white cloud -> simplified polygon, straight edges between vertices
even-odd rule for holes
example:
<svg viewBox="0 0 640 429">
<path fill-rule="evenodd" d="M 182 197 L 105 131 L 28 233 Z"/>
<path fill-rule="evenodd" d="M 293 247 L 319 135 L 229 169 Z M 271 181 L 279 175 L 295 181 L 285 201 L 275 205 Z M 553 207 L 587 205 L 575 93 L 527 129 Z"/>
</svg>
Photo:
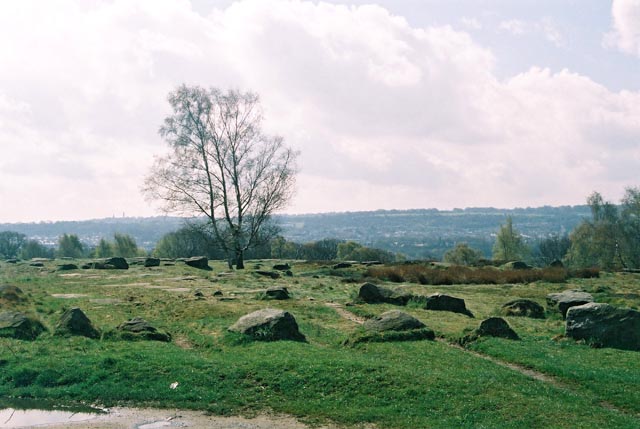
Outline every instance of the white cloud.
<svg viewBox="0 0 640 429">
<path fill-rule="evenodd" d="M 461 17 L 460 21 L 463 27 L 468 29 L 471 30 L 480 30 L 483 28 L 481 23 L 477 18 L 473 17 Z"/>
<path fill-rule="evenodd" d="M 609 46 L 616 47 L 623 52 L 634 55 L 640 56 L 640 0 L 613 0 L 612 7 L 613 28 L 611 32 L 606 34 L 604 40 L 605 45 Z"/>
<path fill-rule="evenodd" d="M 12 82 L 0 88 L 0 221 L 100 217 L 115 213 L 152 214 L 138 191 L 153 156 L 165 148 L 156 131 L 167 112 L 166 93 L 181 83 L 252 89 L 260 93 L 267 117 L 266 128 L 301 150 L 302 170 L 292 212 L 389 208 L 534 205 L 578 203 L 595 188 L 611 196 L 636 180 L 640 153 L 636 143 L 640 134 L 640 94 L 631 91 L 614 93 L 586 77 L 570 72 L 533 68 L 504 82 L 496 78 L 493 54 L 466 34 L 448 26 L 419 28 L 377 6 L 350 7 L 303 1 L 247 0 L 203 16 L 193 11 L 187 1 L 121 1 L 92 3 L 70 1 L 0 3 L 0 82 Z"/>
<path fill-rule="evenodd" d="M 498 26 L 500 30 L 505 31 L 515 36 L 523 36 L 529 34 L 537 34 L 541 35 L 549 42 L 558 47 L 566 47 L 566 42 L 565 37 L 551 18 L 547 17 L 531 22 L 514 19 L 501 21 Z"/>
</svg>

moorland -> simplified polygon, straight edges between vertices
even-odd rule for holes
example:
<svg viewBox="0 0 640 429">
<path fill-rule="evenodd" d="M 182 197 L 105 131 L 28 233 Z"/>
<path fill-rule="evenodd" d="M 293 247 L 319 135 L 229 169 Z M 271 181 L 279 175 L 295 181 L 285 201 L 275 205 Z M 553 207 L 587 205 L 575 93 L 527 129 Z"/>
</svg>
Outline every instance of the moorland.
<svg viewBox="0 0 640 429">
<path fill-rule="evenodd" d="M 0 398 L 34 398 L 66 403 L 184 408 L 224 415 L 288 414 L 310 424 L 332 423 L 340 427 L 419 428 L 636 428 L 640 426 L 640 359 L 637 351 L 601 348 L 566 337 L 563 315 L 546 305 L 546 294 L 575 288 L 592 294 L 596 301 L 631 308 L 640 306 L 640 274 L 618 272 L 579 277 L 511 276 L 499 284 L 420 284 L 389 273 L 407 268 L 407 263 L 372 267 L 359 263 L 337 269 L 331 262 L 258 260 L 247 261 L 247 269 L 230 271 L 224 261 L 209 261 L 210 270 L 193 268 L 180 261 L 163 260 L 159 267 L 145 267 L 141 260 L 131 260 L 129 269 L 61 269 L 61 265 L 82 265 L 88 261 L 55 260 L 0 262 L 0 285 L 16 286 L 22 293 L 19 299 L 2 298 L 0 311 L 21 311 L 41 321 L 47 330 L 32 340 L 0 337 Z M 227 331 L 242 315 L 265 308 L 283 309 L 293 314 L 306 341 L 259 341 Z M 392 341 L 352 341 L 363 336 L 362 322 L 397 308 L 417 318 L 435 332 L 436 340 Z M 417 300 L 402 305 L 358 302 L 358 289 L 365 281 L 424 297 L 439 292 L 464 299 L 474 317 L 453 312 L 425 310 Z M 170 341 L 134 341 L 113 334 L 117 325 L 138 316 L 171 335 Z M 80 307 L 100 333 L 98 338 L 53 334 L 63 312 Z M 502 316 L 519 336 L 519 340 L 491 337 L 460 341 L 490 316 Z M 515 298 L 527 298 L 545 306 L 544 318 L 504 316 L 500 306 Z M 270 300 L 264 291 L 273 286 L 285 286 L 291 296 L 285 300 Z M 289 263 L 290 273 L 273 270 L 274 264 Z M 424 265 L 428 270 L 448 270 L 444 265 Z"/>
</svg>

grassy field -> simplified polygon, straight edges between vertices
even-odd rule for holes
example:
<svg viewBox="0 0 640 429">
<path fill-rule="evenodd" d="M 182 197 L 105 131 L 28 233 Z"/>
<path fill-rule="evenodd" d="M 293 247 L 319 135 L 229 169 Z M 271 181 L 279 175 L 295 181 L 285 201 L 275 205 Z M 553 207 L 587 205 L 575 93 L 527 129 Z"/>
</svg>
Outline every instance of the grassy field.
<svg viewBox="0 0 640 429">
<path fill-rule="evenodd" d="M 0 338 L 0 398 L 32 398 L 106 405 L 173 407 L 203 410 L 222 415 L 274 412 L 293 415 L 310 424 L 331 422 L 341 427 L 418 428 L 640 428 L 640 353 L 610 349 L 597 349 L 563 338 L 564 324 L 559 314 L 550 312 L 545 319 L 506 318 L 522 340 L 481 339 L 462 349 L 454 344 L 486 317 L 497 315 L 502 304 L 514 298 L 531 298 L 544 305 L 545 294 L 578 287 L 593 294 L 597 301 L 635 308 L 640 306 L 640 274 L 603 274 L 600 278 L 568 280 L 564 283 L 533 282 L 528 284 L 427 286 L 407 283 L 387 283 L 388 287 L 402 287 L 420 296 L 440 292 L 463 298 L 476 319 L 459 314 L 423 310 L 415 304 L 403 308 L 435 331 L 440 341 L 369 343 L 348 347 L 342 344 L 358 333 L 360 326 L 344 317 L 326 303 L 351 303 L 365 277 L 365 266 L 333 271 L 330 265 L 291 262 L 293 276 L 273 279 L 253 273 L 254 268 L 270 269 L 276 261 L 250 261 L 243 272 L 230 272 L 223 263 L 211 262 L 212 271 L 199 270 L 180 264 L 150 268 L 134 265 L 128 270 L 55 270 L 62 261 L 49 261 L 41 268 L 0 262 L 0 283 L 18 286 L 26 293 L 29 300 L 16 308 L 36 315 L 51 331 L 65 308 L 80 307 L 103 333 L 136 315 L 173 334 L 171 343 L 57 337 L 45 332 L 35 342 Z M 283 341 L 267 343 L 242 342 L 225 330 L 241 316 L 268 306 L 290 311 L 296 318 L 308 343 Z M 372 317 L 397 306 L 359 304 L 343 308 L 361 317 Z M 265 301 L 261 292 L 269 286 L 287 286 L 293 298 L 286 301 Z M 543 381 L 522 373 L 520 367 L 547 375 Z M 203 299 L 195 297 L 195 290 L 203 291 Z M 221 290 L 223 300 L 212 295 Z M 168 387 L 174 382 L 180 383 L 175 390 Z"/>
</svg>

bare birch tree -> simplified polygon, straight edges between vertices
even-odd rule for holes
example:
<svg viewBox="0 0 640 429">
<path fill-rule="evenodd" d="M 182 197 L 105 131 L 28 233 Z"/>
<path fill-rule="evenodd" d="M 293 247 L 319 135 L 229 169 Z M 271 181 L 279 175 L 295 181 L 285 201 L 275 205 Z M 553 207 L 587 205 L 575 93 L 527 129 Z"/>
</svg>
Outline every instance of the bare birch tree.
<svg viewBox="0 0 640 429">
<path fill-rule="evenodd" d="M 173 111 L 165 120 L 159 132 L 171 148 L 168 155 L 157 158 L 144 183 L 143 191 L 148 198 L 162 200 L 164 211 L 205 217 L 214 239 L 235 261 L 237 269 L 244 268 L 244 251 L 259 244 L 270 235 L 269 220 L 272 214 L 285 206 L 292 194 L 295 178 L 297 152 L 284 145 L 282 137 L 265 135 L 260 127 L 263 119 L 258 96 L 250 92 L 243 93 L 235 90 L 223 92 L 218 89 L 182 85 L 169 94 L 168 99 Z"/>
</svg>

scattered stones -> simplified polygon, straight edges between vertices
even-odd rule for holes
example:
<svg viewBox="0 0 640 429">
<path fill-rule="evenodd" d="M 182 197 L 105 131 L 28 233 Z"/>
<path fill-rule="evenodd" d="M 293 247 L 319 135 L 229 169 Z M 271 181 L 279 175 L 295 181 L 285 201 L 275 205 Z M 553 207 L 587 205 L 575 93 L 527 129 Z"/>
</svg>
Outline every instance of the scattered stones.
<svg viewBox="0 0 640 429">
<path fill-rule="evenodd" d="M 184 260 L 185 264 L 189 266 L 194 268 L 207 270 L 211 270 L 211 269 L 208 264 L 208 260 L 205 256 L 202 256 L 198 257 L 192 257 Z"/>
<path fill-rule="evenodd" d="M 515 299 L 517 300 L 510 301 L 504 304 L 501 309 L 503 315 L 508 316 L 527 317 L 541 319 L 545 317 L 543 306 L 532 300 L 526 299 Z"/>
<path fill-rule="evenodd" d="M 286 287 L 271 287 L 273 288 L 268 288 L 265 292 L 265 294 L 266 298 L 270 299 L 281 300 L 286 300 L 290 298 L 288 290 Z"/>
<path fill-rule="evenodd" d="M 370 283 L 365 283 L 360 288 L 358 294 L 358 299 L 366 303 L 389 303 L 397 305 L 406 305 L 413 296 L 412 294 L 401 291 L 393 290 Z"/>
<path fill-rule="evenodd" d="M 68 264 L 64 264 L 58 265 L 57 271 L 65 271 L 74 270 L 78 269 L 78 266 L 75 264 L 70 263 Z"/>
<path fill-rule="evenodd" d="M 415 329 L 420 329 L 426 327 L 426 325 L 414 317 L 402 311 L 396 310 L 390 310 L 372 319 L 366 321 L 363 326 L 366 330 L 379 332 L 392 330 L 393 331 L 403 331 Z"/>
<path fill-rule="evenodd" d="M 269 277 L 273 279 L 277 279 L 280 278 L 280 274 L 278 272 L 272 271 L 260 270 L 256 270 L 255 273 L 259 275 Z"/>
<path fill-rule="evenodd" d="M 0 288 L 0 299 L 8 302 L 15 303 L 26 301 L 26 297 L 24 295 L 23 291 L 19 288 L 15 286 L 11 285 L 2 285 Z"/>
<path fill-rule="evenodd" d="M 4 337 L 27 340 L 35 340 L 40 334 L 46 330 L 42 323 L 36 319 L 19 312 L 8 311 L 0 313 L 0 337 Z"/>
<path fill-rule="evenodd" d="M 290 265 L 287 263 L 283 264 L 275 264 L 273 267 L 274 270 L 282 271 L 286 271 L 291 269 Z"/>
<path fill-rule="evenodd" d="M 620 349 L 640 351 L 640 312 L 636 310 L 615 307 L 611 305 L 602 303 L 587 303 L 582 305 L 570 307 L 567 312 L 566 316 L 565 335 L 578 340 L 585 340 L 595 347 L 608 347 Z"/>
<path fill-rule="evenodd" d="M 464 299 L 454 297 L 438 293 L 426 297 L 424 309 L 438 311 L 447 311 L 466 315 L 470 317 L 474 317 L 472 313 L 467 308 Z"/>
<path fill-rule="evenodd" d="M 136 317 L 123 323 L 116 328 L 119 333 L 121 338 L 127 340 L 151 340 L 167 342 L 171 341 L 171 335 L 168 333 L 159 331 L 158 329 L 145 320 L 139 317 Z"/>
<path fill-rule="evenodd" d="M 146 258 L 144 262 L 144 267 L 156 267 L 160 266 L 160 259 L 158 258 Z"/>
<path fill-rule="evenodd" d="M 351 268 L 352 266 L 352 264 L 347 262 L 341 262 L 336 264 L 331 268 L 336 269 L 340 269 Z"/>
<path fill-rule="evenodd" d="M 65 335 L 82 336 L 90 338 L 98 338 L 100 335 L 99 331 L 95 328 L 90 320 L 80 308 L 74 307 L 64 312 L 55 328 L 54 335 Z"/>
<path fill-rule="evenodd" d="M 566 290 L 560 293 L 552 293 L 547 295 L 546 300 L 549 307 L 558 309 L 561 313 L 563 318 L 566 318 L 566 315 L 569 308 L 589 303 L 594 301 L 592 294 L 577 290 Z"/>
<path fill-rule="evenodd" d="M 296 320 L 290 313 L 282 310 L 266 308 L 268 309 L 259 310 L 243 316 L 227 330 L 246 335 L 257 341 L 294 340 L 295 341 L 306 341 L 304 335 L 300 333 Z"/>
</svg>

